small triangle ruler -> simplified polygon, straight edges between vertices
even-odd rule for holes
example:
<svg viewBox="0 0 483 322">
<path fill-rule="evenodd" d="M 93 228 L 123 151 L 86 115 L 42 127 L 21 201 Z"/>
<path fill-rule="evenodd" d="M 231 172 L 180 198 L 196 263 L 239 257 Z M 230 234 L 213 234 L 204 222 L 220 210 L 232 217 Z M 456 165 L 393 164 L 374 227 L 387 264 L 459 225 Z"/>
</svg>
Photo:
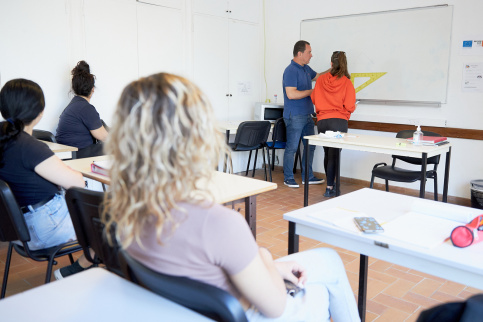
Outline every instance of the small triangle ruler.
<svg viewBox="0 0 483 322">
<path fill-rule="evenodd" d="M 352 73 L 351 76 L 351 81 L 354 86 L 354 79 L 358 77 L 365 77 L 365 78 L 369 77 L 369 80 L 368 80 L 356 88 L 355 91 L 356 93 L 360 91 L 378 79 L 386 74 L 388 72 L 377 72 L 375 73 Z"/>
</svg>

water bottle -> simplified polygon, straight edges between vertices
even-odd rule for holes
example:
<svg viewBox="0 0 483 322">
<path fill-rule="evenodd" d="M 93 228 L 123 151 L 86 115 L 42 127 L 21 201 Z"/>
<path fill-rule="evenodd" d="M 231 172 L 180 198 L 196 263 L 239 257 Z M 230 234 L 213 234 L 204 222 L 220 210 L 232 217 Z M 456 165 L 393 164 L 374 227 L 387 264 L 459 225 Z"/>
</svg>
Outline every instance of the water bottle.
<svg viewBox="0 0 483 322">
<path fill-rule="evenodd" d="M 276 103 L 277 103 L 277 94 L 274 94 L 274 98 L 273 102 Z"/>
<path fill-rule="evenodd" d="M 423 132 L 421 130 L 420 125 L 418 125 L 417 129 L 413 134 L 413 144 L 416 145 L 421 145 L 421 141 L 423 134 Z"/>
</svg>

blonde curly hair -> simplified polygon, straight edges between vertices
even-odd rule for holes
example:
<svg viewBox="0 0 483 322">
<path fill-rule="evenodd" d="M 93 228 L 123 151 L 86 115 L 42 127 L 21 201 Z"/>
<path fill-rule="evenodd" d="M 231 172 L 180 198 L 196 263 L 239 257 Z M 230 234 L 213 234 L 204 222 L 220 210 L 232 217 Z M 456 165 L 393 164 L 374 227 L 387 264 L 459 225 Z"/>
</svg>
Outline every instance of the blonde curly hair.
<svg viewBox="0 0 483 322">
<path fill-rule="evenodd" d="M 126 248 L 135 240 L 140 243 L 140 234 L 144 225 L 151 224 L 153 217 L 159 239 L 166 223 L 172 222 L 171 209 L 179 209 L 179 202 L 198 203 L 213 202 L 213 195 L 199 182 L 210 179 L 221 156 L 230 152 L 221 134 L 216 128 L 214 113 L 208 100 L 196 85 L 182 77 L 165 73 L 160 73 L 132 82 L 123 90 L 113 119 L 113 123 L 106 146 L 106 152 L 112 155 L 113 161 L 110 172 L 111 180 L 110 195 L 106 195 L 102 217 L 106 225 L 106 231 L 110 231 L 115 222 L 117 240 L 122 235 L 122 247 Z"/>
</svg>

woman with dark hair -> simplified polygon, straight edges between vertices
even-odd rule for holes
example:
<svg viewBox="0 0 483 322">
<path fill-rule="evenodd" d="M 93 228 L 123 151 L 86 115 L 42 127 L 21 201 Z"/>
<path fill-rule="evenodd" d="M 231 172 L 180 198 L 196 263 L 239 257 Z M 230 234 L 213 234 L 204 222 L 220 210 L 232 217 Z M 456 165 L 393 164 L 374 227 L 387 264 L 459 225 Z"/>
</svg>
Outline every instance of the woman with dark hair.
<svg viewBox="0 0 483 322">
<path fill-rule="evenodd" d="M 128 84 L 120 97 L 106 149 L 112 157 L 110 194 L 106 196 L 103 217 L 107 231 L 116 226 L 117 238 L 129 254 L 153 270 L 172 275 L 183 276 L 221 288 L 239 299 L 250 321 L 267 321 L 278 317 L 277 321 L 348 321 L 360 321 L 354 297 L 341 260 L 334 250 L 320 248 L 294 254 L 275 261 L 267 248 L 259 248 L 244 218 L 234 211 L 215 203 L 213 193 L 208 187 L 219 159 L 229 151 L 222 134 L 217 130 L 215 115 L 205 95 L 193 83 L 179 76 L 162 73 L 143 78 Z M 283 279 L 305 286 L 305 290 L 294 297 L 287 295 Z"/>
<path fill-rule="evenodd" d="M 331 61 L 331 68 L 328 73 L 321 75 L 318 79 L 311 95 L 312 101 L 314 103 L 317 115 L 317 124 L 318 132 L 335 131 L 348 132 L 348 121 L 356 106 L 356 97 L 354 87 L 350 79 L 350 75 L 348 71 L 347 59 L 345 53 L 341 51 L 336 51 L 332 54 Z M 324 197 L 332 197 L 336 195 L 334 187 L 338 149 L 332 148 L 324 147 L 324 165 L 327 181 L 327 188 Z"/>
<path fill-rule="evenodd" d="M 90 73 L 89 65 L 84 61 L 79 61 L 72 71 L 72 90 L 76 96 L 71 101 L 61 114 L 56 134 L 56 139 L 58 143 L 76 147 L 80 150 L 76 153 L 78 158 L 88 157 L 102 155 L 102 143 L 95 144 L 96 140 L 103 142 L 107 139 L 108 133 L 104 127 L 100 118 L 99 114 L 94 106 L 89 104 L 95 88 L 95 76 Z"/>
<path fill-rule="evenodd" d="M 45 103 L 44 96 L 42 90 L 38 84 L 32 81 L 24 79 L 15 79 L 7 82 L 0 91 L 0 110 L 3 117 L 6 121 L 0 122 L 0 178 L 8 183 L 24 215 L 32 239 L 27 243 L 32 250 L 48 248 L 77 239 L 68 211 L 63 193 L 59 190 L 59 186 L 66 188 L 74 186 L 83 187 L 84 181 L 81 173 L 73 170 L 67 166 L 52 152 L 47 145 L 32 137 L 33 128 L 42 119 Z M 71 265 L 57 270 L 54 274 L 57 279 L 83 270 L 91 264 L 82 256 L 78 261 Z"/>
</svg>

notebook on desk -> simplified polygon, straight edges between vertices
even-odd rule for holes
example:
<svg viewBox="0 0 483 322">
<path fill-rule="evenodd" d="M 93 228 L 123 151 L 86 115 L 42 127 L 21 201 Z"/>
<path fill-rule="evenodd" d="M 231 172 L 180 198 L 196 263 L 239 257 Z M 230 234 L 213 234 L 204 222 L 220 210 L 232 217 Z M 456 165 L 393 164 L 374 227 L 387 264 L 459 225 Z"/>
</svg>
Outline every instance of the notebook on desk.
<svg viewBox="0 0 483 322">
<path fill-rule="evenodd" d="M 428 249 L 433 248 L 441 244 L 449 237 L 451 232 L 455 227 L 468 222 L 474 218 L 476 212 L 480 212 L 480 210 L 443 203 L 438 203 L 428 200 L 421 199 L 413 203 L 410 211 L 390 221 L 386 222 L 380 218 L 375 218 L 381 225 L 384 229 L 384 233 L 373 234 L 374 238 L 381 236 L 396 241 Z M 333 225 L 348 231 L 358 234 L 362 234 L 354 223 L 353 217 L 361 217 L 374 216 L 356 210 L 352 210 L 339 207 L 332 208 L 308 214 L 308 216 L 322 222 Z"/>
<path fill-rule="evenodd" d="M 428 136 L 422 136 L 420 140 L 420 143 L 424 145 L 433 145 L 447 141 L 447 137 Z M 408 138 L 407 140 L 412 143 L 413 143 L 413 138 Z"/>
</svg>

